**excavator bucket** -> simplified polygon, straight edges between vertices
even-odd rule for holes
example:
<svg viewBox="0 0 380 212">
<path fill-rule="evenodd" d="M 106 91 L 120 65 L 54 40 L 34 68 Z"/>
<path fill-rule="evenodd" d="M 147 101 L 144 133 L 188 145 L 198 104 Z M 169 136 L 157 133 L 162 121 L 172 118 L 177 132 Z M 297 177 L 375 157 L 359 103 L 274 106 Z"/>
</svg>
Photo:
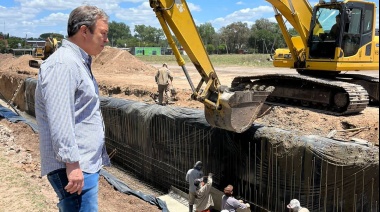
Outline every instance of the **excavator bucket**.
<svg viewBox="0 0 380 212">
<path fill-rule="evenodd" d="M 232 92 L 226 91 L 221 94 L 219 101 L 221 108 L 217 110 L 209 106 L 205 106 L 205 114 L 207 122 L 212 126 L 239 133 L 243 132 L 250 128 L 252 124 L 256 119 L 266 99 L 273 91 L 275 87 L 267 87 L 265 90 L 259 91 L 248 90 L 244 91 L 236 91 Z"/>
</svg>

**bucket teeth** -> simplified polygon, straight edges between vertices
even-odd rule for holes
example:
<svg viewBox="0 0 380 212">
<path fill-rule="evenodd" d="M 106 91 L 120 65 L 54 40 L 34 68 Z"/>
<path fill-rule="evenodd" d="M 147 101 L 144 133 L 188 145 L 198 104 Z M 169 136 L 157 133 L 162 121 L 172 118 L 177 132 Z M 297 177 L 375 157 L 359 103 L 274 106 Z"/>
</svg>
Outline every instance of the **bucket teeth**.
<svg viewBox="0 0 380 212">
<path fill-rule="evenodd" d="M 243 132 L 250 128 L 252 124 L 256 119 L 266 99 L 271 93 L 274 89 L 273 87 L 268 88 L 268 89 L 260 91 L 247 90 L 245 91 L 223 92 L 220 96 L 219 102 L 221 107 L 217 109 L 210 107 L 205 107 L 205 113 L 206 119 L 211 126 L 212 126 L 239 133 Z"/>
</svg>

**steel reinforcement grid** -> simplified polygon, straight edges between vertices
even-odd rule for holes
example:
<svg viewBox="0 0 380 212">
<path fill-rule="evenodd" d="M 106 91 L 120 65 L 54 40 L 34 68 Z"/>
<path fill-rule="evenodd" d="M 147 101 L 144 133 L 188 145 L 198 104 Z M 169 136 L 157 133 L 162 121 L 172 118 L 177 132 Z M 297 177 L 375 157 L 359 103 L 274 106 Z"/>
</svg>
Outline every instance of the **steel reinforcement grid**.
<svg viewBox="0 0 380 212">
<path fill-rule="evenodd" d="M 101 97 L 102 114 L 104 118 L 107 150 L 112 157 L 111 162 L 133 173 L 141 179 L 161 190 L 167 191 L 172 185 L 186 193 L 189 185 L 185 180 L 186 171 L 193 167 L 196 161 L 202 161 L 204 165 L 203 172 L 206 176 L 209 172 L 214 174 L 214 180 L 213 187 L 221 191 L 228 184 L 233 184 L 235 197 L 243 199 L 251 204 L 251 211 L 287 211 L 286 206 L 291 199 L 298 199 L 303 207 L 307 207 L 311 211 L 379 211 L 379 148 L 375 146 L 369 146 L 310 135 L 301 135 L 296 132 L 258 125 L 254 125 L 247 131 L 240 134 L 210 127 L 205 120 L 203 110 L 174 107 L 166 107 L 107 97 Z M 32 80 L 27 80 L 26 99 L 27 103 L 32 105 L 27 108 L 33 108 L 34 100 L 34 90 L 29 87 L 36 83 Z"/>
</svg>

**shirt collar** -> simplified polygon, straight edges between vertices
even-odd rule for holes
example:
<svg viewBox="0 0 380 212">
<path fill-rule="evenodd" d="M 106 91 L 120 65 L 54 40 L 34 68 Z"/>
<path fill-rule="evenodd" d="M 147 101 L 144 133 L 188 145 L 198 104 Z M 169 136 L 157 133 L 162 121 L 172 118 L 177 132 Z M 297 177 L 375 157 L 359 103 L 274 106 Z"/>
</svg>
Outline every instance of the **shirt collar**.
<svg viewBox="0 0 380 212">
<path fill-rule="evenodd" d="M 62 46 L 65 46 L 70 48 L 74 50 L 74 51 L 84 64 L 87 65 L 85 64 L 91 65 L 92 59 L 93 58 L 84 51 L 84 50 L 74 43 L 70 41 L 67 39 L 63 39 L 62 44 Z"/>
</svg>

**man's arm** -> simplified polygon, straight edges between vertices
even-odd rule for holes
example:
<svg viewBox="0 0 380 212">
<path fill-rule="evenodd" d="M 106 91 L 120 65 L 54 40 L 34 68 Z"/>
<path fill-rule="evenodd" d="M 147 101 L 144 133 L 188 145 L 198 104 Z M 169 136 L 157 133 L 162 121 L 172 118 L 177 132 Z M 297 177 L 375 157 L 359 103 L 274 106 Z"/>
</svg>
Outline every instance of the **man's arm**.
<svg viewBox="0 0 380 212">
<path fill-rule="evenodd" d="M 156 73 L 155 78 L 155 82 L 158 83 L 159 71 L 159 69 Z"/>
<path fill-rule="evenodd" d="M 229 197 L 228 202 L 232 207 L 237 208 L 246 209 L 248 205 L 243 203 L 239 201 L 234 198 L 230 198 Z"/>
<path fill-rule="evenodd" d="M 66 164 L 66 172 L 68 180 L 68 184 L 65 186 L 65 190 L 70 193 L 76 193 L 81 194 L 84 183 L 84 179 L 82 171 L 79 164 L 80 157 L 78 147 L 75 138 L 75 107 L 74 98 L 77 85 L 78 72 L 63 64 L 53 64 L 40 72 L 39 82 L 41 87 L 42 96 L 44 99 L 46 111 L 46 116 L 50 129 L 52 144 L 57 160 Z"/>
<path fill-rule="evenodd" d="M 199 193 L 203 195 L 204 194 L 208 194 L 211 190 L 213 180 L 212 179 L 212 175 L 210 175 L 211 173 L 208 175 L 207 182 L 207 183 L 202 186 L 199 191 Z"/>
<path fill-rule="evenodd" d="M 80 161 L 80 156 L 77 144 L 75 138 L 75 113 L 74 98 L 77 85 L 77 72 L 72 70 L 67 66 L 63 64 L 54 64 L 54 66 L 48 67 L 40 78 L 40 85 L 42 89 L 42 93 L 45 103 L 47 121 L 50 127 L 50 135 L 52 142 L 54 152 L 58 161 L 66 163 L 72 163 Z"/>
<path fill-rule="evenodd" d="M 84 178 L 83 173 L 79 165 L 79 162 L 74 162 L 76 163 L 66 163 L 66 172 L 69 183 L 65 186 L 65 190 L 71 194 L 77 192 L 79 196 L 80 195 L 84 186 Z"/>
<path fill-rule="evenodd" d="M 169 77 L 170 81 L 173 81 L 173 75 L 172 75 L 170 70 L 168 69 L 167 68 L 168 74 L 168 79 Z"/>
<path fill-rule="evenodd" d="M 190 171 L 189 169 L 186 175 L 186 179 L 185 177 L 187 183 L 188 181 L 189 183 L 189 177 L 191 169 Z"/>
</svg>

